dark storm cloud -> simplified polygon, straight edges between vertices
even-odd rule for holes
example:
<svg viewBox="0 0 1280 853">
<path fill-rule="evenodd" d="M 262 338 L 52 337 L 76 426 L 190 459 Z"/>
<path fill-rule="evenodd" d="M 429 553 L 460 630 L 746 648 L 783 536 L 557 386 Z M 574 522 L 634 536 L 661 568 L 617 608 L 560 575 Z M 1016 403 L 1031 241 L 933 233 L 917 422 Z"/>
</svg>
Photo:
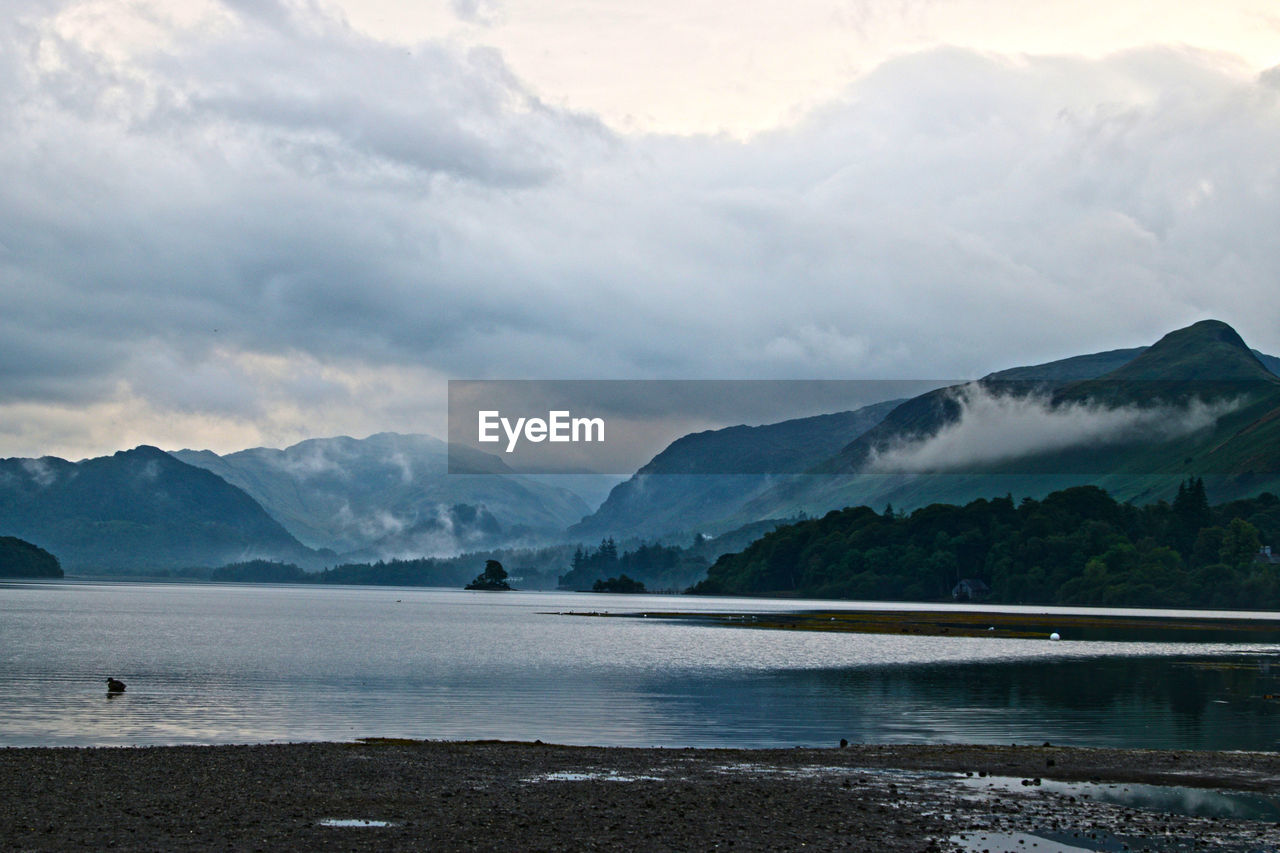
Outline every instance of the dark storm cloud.
<svg viewBox="0 0 1280 853">
<path fill-rule="evenodd" d="M 0 95 L 0 259 L 2 394 L 7 401 L 95 400 L 113 394 L 121 381 L 160 408 L 200 411 L 206 386 L 208 411 L 258 417 L 266 404 L 235 359 L 245 353 L 371 370 L 422 369 L 457 378 L 888 378 L 977 375 L 1009 365 L 1152 341 L 1166 330 L 1209 315 L 1229 320 L 1259 349 L 1280 350 L 1271 322 L 1277 303 L 1280 109 L 1273 71 L 1251 81 L 1208 55 L 1154 48 L 1097 61 L 1058 57 L 1009 59 L 943 49 L 891 61 L 797 124 L 744 142 L 710 137 L 617 136 L 589 118 L 547 106 L 526 90 L 494 52 L 426 42 L 407 50 L 373 41 L 306 7 L 241 3 L 224 27 L 175 33 L 165 47 L 112 60 L 60 31 L 37 4 L 1 27 L 0 78 L 16 88 Z M 299 405 L 358 391 L 336 379 L 280 372 L 271 402 L 298 393 Z M 406 405 L 445 389 L 406 389 Z"/>
</svg>

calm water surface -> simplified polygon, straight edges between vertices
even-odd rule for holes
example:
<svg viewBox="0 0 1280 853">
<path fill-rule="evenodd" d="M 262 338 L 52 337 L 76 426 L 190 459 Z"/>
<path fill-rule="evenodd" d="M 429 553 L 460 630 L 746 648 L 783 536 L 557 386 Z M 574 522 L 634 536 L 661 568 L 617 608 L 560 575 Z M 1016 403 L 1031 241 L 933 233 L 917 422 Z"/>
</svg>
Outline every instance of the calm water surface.
<svg viewBox="0 0 1280 853">
<path fill-rule="evenodd" d="M 402 588 L 48 582 L 0 584 L 0 745 L 93 745 L 345 740 L 370 736 L 446 739 L 498 738 L 582 744 L 692 746 L 828 746 L 844 737 L 856 742 L 987 742 L 1274 750 L 1280 743 L 1280 684 L 1280 647 L 1268 645 L 1117 643 L 768 631 L 652 619 L 584 618 L 569 611 L 718 610 L 756 612 L 833 607 L 832 603 L 522 592 L 501 594 Z M 107 675 L 129 683 L 125 695 L 106 696 Z"/>
</svg>

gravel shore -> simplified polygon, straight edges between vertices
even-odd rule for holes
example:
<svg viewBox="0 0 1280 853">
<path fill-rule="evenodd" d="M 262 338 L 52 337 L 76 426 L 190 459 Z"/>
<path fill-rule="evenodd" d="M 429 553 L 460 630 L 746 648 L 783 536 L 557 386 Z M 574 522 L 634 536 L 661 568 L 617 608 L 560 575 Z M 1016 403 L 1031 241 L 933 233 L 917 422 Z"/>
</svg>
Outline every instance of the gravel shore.
<svg viewBox="0 0 1280 853">
<path fill-rule="evenodd" d="M 1050 780 L 1145 783 L 1262 792 L 1280 791 L 1280 758 L 1273 754 L 1102 750 L 1041 746 L 851 746 L 845 749 L 719 750 L 600 748 L 497 742 L 372 741 L 352 743 L 124 748 L 13 748 L 0 750 L 0 846 L 7 850 L 127 849 L 132 850 L 232 849 L 437 850 L 736 850 L 847 849 L 876 851 L 1125 849 L 1280 851 L 1280 825 L 1270 821 L 1199 817 L 1108 803 L 1051 785 Z"/>
</svg>

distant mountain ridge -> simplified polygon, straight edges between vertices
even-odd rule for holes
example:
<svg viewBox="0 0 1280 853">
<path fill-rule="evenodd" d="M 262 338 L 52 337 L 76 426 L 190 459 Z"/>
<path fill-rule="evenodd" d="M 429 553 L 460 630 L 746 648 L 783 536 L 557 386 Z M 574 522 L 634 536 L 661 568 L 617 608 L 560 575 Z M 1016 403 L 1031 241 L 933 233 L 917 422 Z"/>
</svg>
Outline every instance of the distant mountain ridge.
<svg viewBox="0 0 1280 853">
<path fill-rule="evenodd" d="M 172 453 L 175 458 L 205 468 L 247 492 L 299 540 L 315 547 L 332 549 L 350 560 L 445 555 L 472 548 L 559 537 L 565 529 L 591 511 L 583 500 L 569 490 L 518 475 L 499 458 L 473 450 L 467 466 L 477 474 L 450 474 L 447 444 L 431 436 L 379 433 L 364 439 L 344 437 L 310 439 L 283 449 L 256 448 L 220 455 L 207 451 L 179 450 Z"/>
<path fill-rule="evenodd" d="M 995 395 L 1047 394 L 1052 408 L 1083 403 L 1106 408 L 1191 404 L 1195 400 L 1236 399 L 1240 405 L 1219 417 L 1213 428 L 1165 438 L 1024 455 L 1002 463 L 978 464 L 948 475 L 922 476 L 870 468 L 871 462 L 890 449 L 921 444 L 955 425 L 962 413 L 964 397 L 959 388 L 939 389 L 905 402 L 815 470 L 815 476 L 793 478 L 752 499 L 735 518 L 741 520 L 806 512 L 812 514 L 861 503 L 911 508 L 934 502 L 960 502 L 1007 492 L 1035 498 L 1072 485 L 1099 484 L 1121 499 L 1151 499 L 1170 496 L 1179 476 L 1211 475 L 1219 499 L 1250 494 L 1280 482 L 1280 379 L 1267 365 L 1279 362 L 1250 350 L 1233 328 L 1218 320 L 1206 320 L 1172 332 L 1126 359 L 1120 351 L 992 374 L 975 384 Z M 1110 371 L 1090 377 L 1092 370 L 1109 366 Z"/>
<path fill-rule="evenodd" d="M 1170 333 L 1153 345 L 1101 352 L 993 372 L 975 384 L 989 393 L 1020 396 L 1042 395 L 1061 404 L 1084 400 L 1122 405 L 1152 403 L 1156 393 L 1184 400 L 1193 392 L 1205 396 L 1253 392 L 1253 400 L 1221 421 L 1218 432 L 1186 437 L 1157 446 L 1117 447 L 1108 454 L 1093 452 L 1021 460 L 964 475 L 924 476 L 868 472 L 869 461 L 888 448 L 924 441 L 957 422 L 965 410 L 957 387 L 941 389 L 874 410 L 877 417 L 844 432 L 845 443 L 824 457 L 814 458 L 808 474 L 757 477 L 650 475 L 673 470 L 707 470 L 696 454 L 750 453 L 750 446 L 701 448 L 697 435 L 681 437 L 612 493 L 601 509 L 572 530 L 592 534 L 644 531 L 720 530 L 764 519 L 814 515 L 860 503 L 914 507 L 937 501 L 963 501 L 1007 492 L 1038 497 L 1072 485 L 1100 482 L 1121 498 L 1163 496 L 1179 473 L 1190 474 L 1186 460 L 1218 470 L 1224 495 L 1250 492 L 1270 472 L 1280 471 L 1280 462 L 1267 447 L 1273 431 L 1271 391 L 1280 373 L 1280 358 L 1251 350 L 1229 324 L 1208 319 Z M 716 431 L 717 440 L 727 442 L 736 436 L 732 431 Z"/>
<path fill-rule="evenodd" d="M 1228 324 L 1208 319 L 1169 333 L 1151 346 L 1107 351 L 995 372 L 974 383 L 848 411 L 752 427 L 738 426 L 681 436 L 610 493 L 596 512 L 553 479 L 519 475 L 496 456 L 476 452 L 466 465 L 476 474 L 449 474 L 447 445 L 429 436 L 382 433 L 363 439 L 344 437 L 311 439 L 284 449 L 257 448 L 224 455 L 190 449 L 167 453 L 148 446 L 75 463 L 52 457 L 0 460 L 0 536 L 15 536 L 53 552 L 71 572 L 180 568 L 274 558 L 313 568 L 336 562 L 453 554 L 466 550 L 607 537 L 680 537 L 693 532 L 718 534 L 752 525 L 861 504 L 904 508 L 1006 494 L 1036 498 L 1072 485 L 1098 484 L 1123 501 L 1169 497 L 1182 477 L 1203 475 L 1215 501 L 1280 489 L 1280 359 L 1252 350 Z M 1166 431 L 1156 439 L 1095 442 L 991 458 L 943 475 L 871 467 L 893 449 L 932 441 L 974 411 L 963 394 L 973 391 L 1009 399 L 1036 399 L 1050 414 L 1077 406 L 1115 408 L 1212 402 L 1211 411 L 1186 429 Z"/>
<path fill-rule="evenodd" d="M 1241 383 L 1263 388 L 1280 384 L 1280 377 L 1268 370 L 1231 327 L 1221 321 L 1207 320 L 1168 334 L 1151 347 L 1076 357 L 1044 365 L 996 372 L 978 381 L 977 386 L 995 395 L 1018 396 L 1042 393 L 1055 405 L 1073 401 L 1108 405 L 1148 405 L 1168 395 L 1184 400 L 1194 394 L 1208 398 L 1224 391 L 1234 393 Z M 896 407 L 882 421 L 841 450 L 839 454 L 814 470 L 823 473 L 858 473 L 864 471 L 870 459 L 884 449 L 936 435 L 961 417 L 963 396 L 958 385 L 925 393 Z M 1110 368 L 1096 375 L 1093 371 Z"/>
<path fill-rule="evenodd" d="M 1151 346 L 1141 346 L 1070 357 L 1042 364 L 1016 367 L 993 372 L 982 378 L 1010 381 L 1045 381 L 1068 382 L 1097 378 L 1120 368 L 1129 363 L 1148 350 Z M 1248 350 L 1272 374 L 1280 376 L 1280 357 L 1269 355 L 1254 349 Z"/>
<path fill-rule="evenodd" d="M 778 479 L 807 468 L 833 454 L 851 438 L 872 427 L 901 401 L 886 401 L 850 411 L 796 419 L 760 426 L 736 426 L 690 434 L 677 439 L 625 482 L 616 486 L 598 510 L 568 530 L 571 536 L 618 535 L 660 535 L 678 531 L 723 532 L 741 526 L 718 524 L 753 496 L 766 490 Z"/>
<path fill-rule="evenodd" d="M 153 447 L 145 446 L 75 463 L 55 457 L 0 459 L 0 532 L 34 543 L 56 555 L 66 570 L 134 571 L 220 565 L 238 560 L 265 558 L 315 565 L 319 555 L 296 540 L 247 494 L 206 470 L 186 464 Z"/>
</svg>

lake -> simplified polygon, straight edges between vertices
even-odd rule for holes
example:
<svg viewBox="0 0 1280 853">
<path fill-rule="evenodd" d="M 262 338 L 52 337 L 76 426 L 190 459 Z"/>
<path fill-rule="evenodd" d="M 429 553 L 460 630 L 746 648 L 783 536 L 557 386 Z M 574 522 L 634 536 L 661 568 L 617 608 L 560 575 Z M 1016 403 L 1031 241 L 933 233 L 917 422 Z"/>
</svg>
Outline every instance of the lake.
<svg viewBox="0 0 1280 853">
<path fill-rule="evenodd" d="M 1280 665 L 1280 647 L 1272 644 L 1088 642 L 761 630 L 654 618 L 585 618 L 583 612 L 709 611 L 761 613 L 810 609 L 899 608 L 901 604 L 526 592 L 482 593 L 443 589 L 52 581 L 0 583 L 0 745 L 104 745 L 349 740 L 361 737 L 535 740 L 572 744 L 726 747 L 831 746 L 839 741 L 1016 743 L 1199 749 L 1275 750 L 1280 742 Z M 107 696 L 106 677 L 125 680 L 127 693 Z"/>
</svg>

